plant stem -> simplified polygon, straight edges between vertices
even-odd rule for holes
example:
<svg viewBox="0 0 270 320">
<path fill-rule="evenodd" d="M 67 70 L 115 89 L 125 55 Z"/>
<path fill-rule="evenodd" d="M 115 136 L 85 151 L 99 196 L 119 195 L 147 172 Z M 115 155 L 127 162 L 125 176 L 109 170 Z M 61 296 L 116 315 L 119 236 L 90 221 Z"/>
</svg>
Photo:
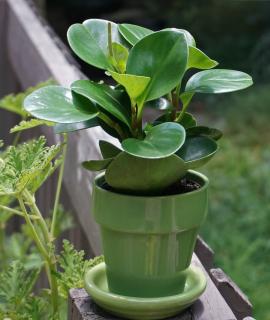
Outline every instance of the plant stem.
<svg viewBox="0 0 270 320">
<path fill-rule="evenodd" d="M 110 22 L 108 24 L 108 44 L 109 54 L 113 59 L 113 55 L 112 40 L 112 26 Z"/>
<path fill-rule="evenodd" d="M 18 200 L 24 216 L 26 222 L 29 227 L 33 240 L 34 240 L 39 251 L 46 263 L 46 271 L 51 290 L 51 298 L 53 310 L 53 315 L 58 317 L 58 291 L 57 280 L 55 276 L 57 271 L 56 264 L 56 259 L 54 253 L 50 251 L 50 245 L 52 242 L 50 239 L 50 234 L 45 221 L 39 210 L 36 205 L 34 197 L 29 193 L 26 189 L 24 192 L 24 196 L 26 199 L 29 206 L 33 211 L 37 215 L 41 217 L 40 221 L 42 222 L 40 226 L 42 230 L 43 236 L 48 242 L 44 245 L 41 240 L 35 228 L 30 219 L 23 200 L 22 196 L 18 196 Z M 46 225 L 46 228 L 43 226 Z"/>
<path fill-rule="evenodd" d="M 43 244 L 36 231 L 34 226 L 31 221 L 31 220 L 28 215 L 23 199 L 20 195 L 18 198 L 19 203 L 23 213 L 24 213 L 24 217 L 26 221 L 26 222 L 29 227 L 31 234 L 32 237 L 35 242 L 40 253 L 43 256 L 44 260 L 49 261 L 49 256 L 46 249 Z"/>
<path fill-rule="evenodd" d="M 25 198 L 27 202 L 27 203 L 31 209 L 33 214 L 39 217 L 38 222 L 38 223 L 40 226 L 45 243 L 50 243 L 51 241 L 49 230 L 46 223 L 35 202 L 35 198 L 33 195 L 32 196 L 28 190 L 23 191 L 23 195 Z"/>
<path fill-rule="evenodd" d="M 3 222 L 4 223 L 0 223 L 0 244 L 1 260 L 1 264 L 2 268 L 4 266 L 6 262 L 5 260 L 6 260 L 5 243 L 5 223 Z"/>
<path fill-rule="evenodd" d="M 55 198 L 53 211 L 52 216 L 52 220 L 50 233 L 53 240 L 55 236 L 55 230 L 57 218 L 57 214 L 62 185 L 64 171 L 66 156 L 67 152 L 68 136 L 65 132 L 63 135 L 63 142 L 64 144 L 62 156 L 62 162 L 60 168 L 58 177 L 56 193 Z"/>
<path fill-rule="evenodd" d="M 0 209 L 1 209 L 8 212 L 12 214 L 14 214 L 24 217 L 23 211 L 22 213 L 21 211 L 11 208 L 1 205 L 0 204 Z"/>
<path fill-rule="evenodd" d="M 122 140 L 124 140 L 126 137 L 126 135 L 120 126 L 120 125 L 113 121 L 105 114 L 101 112 L 100 112 L 98 116 L 102 121 L 106 123 L 106 124 L 117 132 L 121 139 Z"/>
<path fill-rule="evenodd" d="M 14 139 L 12 143 L 13 146 L 17 146 L 18 143 L 22 132 L 20 131 L 16 133 Z"/>
</svg>

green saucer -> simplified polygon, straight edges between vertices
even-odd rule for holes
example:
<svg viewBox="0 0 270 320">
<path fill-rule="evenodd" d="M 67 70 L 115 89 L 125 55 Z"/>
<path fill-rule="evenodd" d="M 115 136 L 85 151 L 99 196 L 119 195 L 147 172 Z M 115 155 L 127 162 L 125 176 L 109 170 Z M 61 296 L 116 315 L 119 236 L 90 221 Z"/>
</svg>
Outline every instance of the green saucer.
<svg viewBox="0 0 270 320">
<path fill-rule="evenodd" d="M 171 296 L 156 298 L 139 298 L 120 295 L 109 292 L 107 282 L 105 263 L 101 263 L 86 272 L 85 279 L 85 289 L 96 303 L 105 310 L 113 314 L 124 318 L 131 319 L 149 320 L 152 319 L 163 319 L 177 314 L 189 306 L 202 294 L 206 287 L 206 280 L 205 276 L 201 270 L 195 266 L 191 266 L 185 271 L 187 274 L 187 279 L 184 291 L 179 294 Z"/>
</svg>

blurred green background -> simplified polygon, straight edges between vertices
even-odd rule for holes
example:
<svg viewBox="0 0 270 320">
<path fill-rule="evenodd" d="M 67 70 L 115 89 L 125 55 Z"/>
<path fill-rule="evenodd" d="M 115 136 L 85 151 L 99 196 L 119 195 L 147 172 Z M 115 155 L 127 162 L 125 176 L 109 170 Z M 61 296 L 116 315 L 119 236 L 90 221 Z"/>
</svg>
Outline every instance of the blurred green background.
<svg viewBox="0 0 270 320">
<path fill-rule="evenodd" d="M 270 110 L 270 1 L 195 0 L 183 1 L 168 0 L 164 1 L 150 0 L 146 1 L 114 0 L 43 0 L 43 9 L 50 23 L 64 41 L 67 28 L 71 23 L 80 22 L 88 18 L 101 18 L 115 21 L 139 24 L 156 30 L 165 27 L 177 27 L 189 30 L 196 39 L 198 47 L 202 49 L 212 58 L 220 62 L 219 68 L 237 69 L 248 72 L 253 76 L 256 85 L 240 93 L 211 96 L 197 96 L 192 106 L 193 110 L 198 113 L 202 123 L 214 124 L 225 132 L 218 155 L 203 171 L 209 176 L 211 182 L 210 197 L 210 210 L 208 218 L 202 230 L 203 237 L 214 249 L 216 256 L 216 264 L 225 270 L 249 297 L 254 306 L 254 314 L 257 319 L 270 320 L 269 296 L 270 282 L 270 147 Z M 82 69 L 91 79 L 102 76 L 90 67 L 82 64 Z"/>
</svg>

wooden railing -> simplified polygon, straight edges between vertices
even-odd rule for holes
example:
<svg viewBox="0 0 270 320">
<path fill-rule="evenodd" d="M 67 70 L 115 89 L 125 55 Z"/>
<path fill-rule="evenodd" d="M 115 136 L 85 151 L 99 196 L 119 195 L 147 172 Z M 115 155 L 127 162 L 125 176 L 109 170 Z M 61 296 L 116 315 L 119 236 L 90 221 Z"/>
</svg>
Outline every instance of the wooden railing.
<svg viewBox="0 0 270 320">
<path fill-rule="evenodd" d="M 84 77 L 68 50 L 38 13 L 30 0 L 0 0 L 0 97 L 6 94 L 19 91 L 53 77 L 61 85 L 68 85 L 75 80 Z M 90 257 L 101 252 L 100 240 L 97 227 L 90 213 L 90 204 L 91 182 L 94 176 L 81 169 L 80 163 L 84 160 L 99 157 L 97 142 L 100 139 L 113 140 L 98 128 L 94 128 L 90 130 L 70 134 L 67 161 L 64 182 L 64 195 L 61 200 L 73 213 L 80 227 L 66 235 L 77 247 L 84 248 Z M 202 240 L 198 239 L 192 262 L 203 269 L 207 277 L 208 282 L 207 289 L 198 301 L 184 313 L 173 319 L 227 320 L 242 319 L 248 319 L 252 312 L 251 304 L 241 291 L 222 270 L 213 268 L 213 252 Z M 69 306 L 69 320 L 116 319 L 102 311 L 94 304 L 83 289 L 72 289 L 70 293 Z M 39 194 L 38 200 L 44 212 L 48 212 L 51 204 L 55 186 L 55 182 L 52 178 Z M 9 128 L 17 121 L 16 117 L 1 111 L 0 116 L 0 130 L 1 136 L 6 136 Z M 58 140 L 51 129 L 43 129 L 43 132 L 52 143 Z"/>
</svg>

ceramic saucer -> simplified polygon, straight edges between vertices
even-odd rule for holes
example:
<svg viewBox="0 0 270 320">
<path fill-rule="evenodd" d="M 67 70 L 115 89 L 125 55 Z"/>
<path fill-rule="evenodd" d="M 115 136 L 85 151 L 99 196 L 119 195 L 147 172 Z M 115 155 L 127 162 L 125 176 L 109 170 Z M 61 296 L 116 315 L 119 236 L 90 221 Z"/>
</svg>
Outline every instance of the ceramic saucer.
<svg viewBox="0 0 270 320">
<path fill-rule="evenodd" d="M 107 311 L 118 316 L 129 319 L 137 319 L 144 320 L 163 319 L 177 314 L 189 306 L 202 294 L 206 287 L 206 280 L 205 276 L 201 270 L 195 266 L 191 266 L 185 271 L 187 274 L 187 279 L 184 291 L 176 295 L 156 298 L 140 298 L 120 295 L 109 292 L 107 281 L 105 264 L 104 262 L 97 265 L 86 272 L 85 279 L 85 289 L 96 303 L 98 305 Z"/>
</svg>

